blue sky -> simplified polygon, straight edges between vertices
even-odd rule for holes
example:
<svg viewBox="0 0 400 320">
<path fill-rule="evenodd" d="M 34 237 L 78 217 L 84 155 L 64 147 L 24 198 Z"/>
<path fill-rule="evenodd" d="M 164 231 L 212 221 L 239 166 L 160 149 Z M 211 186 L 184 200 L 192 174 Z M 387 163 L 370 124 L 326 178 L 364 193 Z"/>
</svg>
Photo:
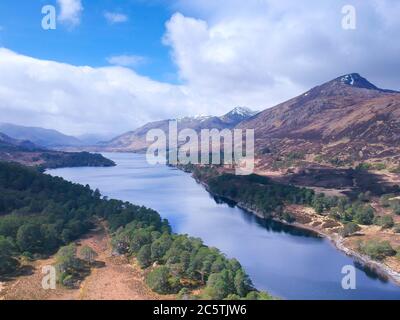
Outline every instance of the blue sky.
<svg viewBox="0 0 400 320">
<path fill-rule="evenodd" d="M 57 129 L 69 134 L 102 133 L 117 134 L 134 129 L 150 121 L 194 115 L 222 115 L 238 106 L 245 106 L 255 110 L 263 110 L 308 91 L 310 88 L 345 74 L 357 72 L 379 87 L 400 90 L 400 40 L 400 1 L 393 0 L 200 0 L 4 0 L 0 2 L 0 110 L 3 122 Z M 42 6 L 51 4 L 57 7 L 57 30 L 44 31 L 41 26 Z M 349 29 L 343 28 L 343 8 L 350 5 L 354 13 L 355 28 Z"/>
<path fill-rule="evenodd" d="M 75 65 L 89 65 L 95 67 L 108 65 L 107 58 L 118 55 L 136 55 L 146 57 L 146 61 L 135 66 L 136 71 L 160 81 L 177 82 L 176 67 L 170 57 L 170 48 L 162 44 L 162 38 L 165 32 L 165 24 L 172 14 L 172 10 L 169 1 L 116 0 L 90 0 L 84 1 L 84 8 L 79 26 L 73 28 L 59 23 L 56 30 L 44 31 L 41 26 L 42 15 L 41 10 L 44 5 L 50 4 L 58 8 L 56 0 L 14 0 L 14 1 L 0 1 L 0 24 L 4 31 L 0 35 L 0 45 L 22 54 L 42 59 L 46 59 L 69 63 Z M 119 13 L 129 17 L 127 22 L 110 24 L 104 16 L 105 12 Z"/>
</svg>

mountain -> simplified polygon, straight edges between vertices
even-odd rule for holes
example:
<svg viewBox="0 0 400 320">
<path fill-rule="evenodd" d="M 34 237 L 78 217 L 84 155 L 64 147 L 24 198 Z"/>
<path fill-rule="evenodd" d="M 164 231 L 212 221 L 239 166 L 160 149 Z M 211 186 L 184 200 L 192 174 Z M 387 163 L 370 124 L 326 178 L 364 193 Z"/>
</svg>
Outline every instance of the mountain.
<svg viewBox="0 0 400 320">
<path fill-rule="evenodd" d="M 0 133 L 0 152 L 27 151 L 31 151 L 40 150 L 42 149 L 31 142 L 26 140 L 20 140 L 14 139 L 2 133 Z"/>
<path fill-rule="evenodd" d="M 99 154 L 93 154 L 86 152 L 65 152 L 50 150 L 44 148 L 36 145 L 30 141 L 14 139 L 0 132 L 0 161 L 15 162 L 31 166 L 36 166 L 42 168 L 73 167 L 94 166 L 98 166 L 102 167 L 115 165 L 115 163 Z"/>
<path fill-rule="evenodd" d="M 69 146 L 73 146 L 82 145 L 82 142 L 78 139 L 72 136 L 65 135 L 55 130 L 47 129 L 36 127 L 29 127 L 6 123 L 0 123 L 0 132 L 1 132 L 15 139 L 22 140 L 28 140 L 40 146 L 46 147 Z"/>
<path fill-rule="evenodd" d="M 400 93 L 390 90 L 380 89 L 358 74 L 354 73 L 339 77 L 322 85 L 316 87 L 301 95 L 262 112 L 251 118 L 240 123 L 236 128 L 247 129 L 255 129 L 256 143 L 256 151 L 261 159 L 260 164 L 266 168 L 291 167 L 296 160 L 300 160 L 305 163 L 339 166 L 353 166 L 366 161 L 382 161 L 392 165 L 398 164 L 400 160 Z"/>
<path fill-rule="evenodd" d="M 224 123 L 228 123 L 233 125 L 234 126 L 243 121 L 257 114 L 258 112 L 252 110 L 246 107 L 236 107 L 228 113 L 221 117 L 220 118 Z"/>
<path fill-rule="evenodd" d="M 76 137 L 79 139 L 81 145 L 88 146 L 99 144 L 99 143 L 110 140 L 111 138 L 115 137 L 115 133 L 114 135 L 106 134 L 83 134 Z"/>
<path fill-rule="evenodd" d="M 169 123 L 172 120 L 176 120 L 178 124 L 178 130 L 185 129 L 192 129 L 199 133 L 203 129 L 215 129 L 222 130 L 226 128 L 230 129 L 234 127 L 240 122 L 253 116 L 258 113 L 244 107 L 237 107 L 228 113 L 220 117 L 214 116 L 202 116 L 186 117 L 178 119 L 171 119 L 158 121 L 149 123 L 133 131 L 128 132 L 117 137 L 107 142 L 100 144 L 94 149 L 104 151 L 120 151 L 124 152 L 129 151 L 142 151 L 146 149 L 149 144 L 146 140 L 146 135 L 149 130 L 154 129 L 162 129 L 167 135 L 168 131 Z"/>
</svg>

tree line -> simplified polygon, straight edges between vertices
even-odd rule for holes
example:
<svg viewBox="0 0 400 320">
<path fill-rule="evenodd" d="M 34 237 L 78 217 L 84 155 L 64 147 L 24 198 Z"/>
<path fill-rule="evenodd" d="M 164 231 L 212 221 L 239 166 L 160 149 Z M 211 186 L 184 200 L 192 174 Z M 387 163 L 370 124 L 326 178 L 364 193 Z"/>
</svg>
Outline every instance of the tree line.
<svg viewBox="0 0 400 320">
<path fill-rule="evenodd" d="M 146 282 L 151 289 L 161 294 L 176 293 L 189 299 L 196 299 L 200 298 L 211 299 L 272 299 L 268 294 L 255 290 L 250 279 L 236 259 L 227 259 L 218 249 L 205 246 L 201 240 L 184 235 L 172 234 L 170 227 L 166 223 L 158 224 L 148 224 L 135 219 L 124 226 L 124 221 L 129 221 L 130 219 L 118 217 L 117 221 L 113 217 L 110 221 L 111 230 L 117 230 L 113 239 L 113 246 L 118 253 L 137 257 L 139 265 L 148 271 L 146 278 Z M 205 288 L 200 295 L 190 295 L 189 290 Z"/>
<path fill-rule="evenodd" d="M 328 216 L 333 219 L 341 222 L 344 226 L 340 232 L 343 237 L 351 236 L 360 230 L 360 225 L 377 225 L 385 229 L 393 228 L 395 232 L 400 233 L 400 225 L 395 223 L 392 215 L 378 215 L 371 205 L 372 196 L 370 192 L 360 193 L 356 199 L 335 196 L 329 197 L 322 193 L 316 193 L 311 189 L 277 183 L 266 177 L 257 175 L 240 176 L 218 172 L 216 168 L 210 167 L 191 167 L 190 170 L 196 179 L 206 183 L 210 192 L 221 197 L 231 200 L 257 212 L 266 218 L 277 217 L 288 222 L 292 222 L 296 219 L 288 212 L 284 210 L 285 205 L 290 204 L 305 205 L 311 207 L 319 214 Z M 370 241 L 359 244 L 359 250 L 375 259 L 397 254 L 388 242 Z M 393 194 L 381 196 L 380 202 L 383 207 L 391 208 L 394 214 L 400 214 L 400 199 Z"/>
<path fill-rule="evenodd" d="M 95 219 L 105 219 L 113 238 L 112 242 L 115 252 L 136 257 L 141 267 L 147 270 L 146 281 L 150 288 L 162 294 L 179 292 L 181 297 L 200 298 L 190 295 L 189 291 L 195 288 L 203 288 L 201 297 L 215 299 L 232 298 L 271 299 L 269 295 L 255 290 L 249 278 L 237 260 L 227 258 L 217 249 L 205 246 L 201 240 L 183 235 L 174 234 L 168 221 L 164 219 L 154 210 L 118 200 L 101 197 L 100 192 L 89 187 L 68 182 L 58 177 L 53 177 L 42 173 L 35 169 L 12 163 L 0 162 L 0 275 L 15 272 L 18 268 L 21 257 L 32 259 L 44 257 L 57 252 L 57 267 L 60 274 L 59 281 L 66 285 L 74 282 L 94 259 L 95 254 L 89 247 L 79 252 L 73 242 L 93 228 Z"/>
</svg>

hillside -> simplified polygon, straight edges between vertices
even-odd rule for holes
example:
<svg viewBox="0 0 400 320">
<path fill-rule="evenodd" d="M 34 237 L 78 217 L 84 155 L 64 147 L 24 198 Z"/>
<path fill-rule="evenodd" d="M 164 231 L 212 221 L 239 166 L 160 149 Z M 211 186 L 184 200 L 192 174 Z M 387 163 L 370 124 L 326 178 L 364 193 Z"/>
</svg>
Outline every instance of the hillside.
<svg viewBox="0 0 400 320">
<path fill-rule="evenodd" d="M 366 161 L 379 162 L 386 162 L 390 166 L 397 166 L 400 159 L 400 93 L 395 91 L 380 89 L 358 74 L 349 74 L 335 79 L 322 85 L 318 86 L 299 96 L 260 113 L 254 117 L 239 124 L 238 128 L 255 129 L 256 141 L 256 151 L 261 159 L 260 166 L 266 168 L 283 168 L 293 167 L 293 160 L 303 160 L 303 167 L 308 164 L 332 166 L 350 167 Z"/>
<path fill-rule="evenodd" d="M 33 142 L 14 139 L 4 134 L 0 133 L 0 161 L 17 162 L 25 165 L 36 166 L 42 168 L 72 167 L 81 166 L 115 166 L 114 162 L 106 158 L 99 154 L 93 154 L 86 152 L 65 152 L 49 150 L 31 143 Z"/>
<path fill-rule="evenodd" d="M 22 140 L 27 140 L 32 142 L 40 146 L 46 147 L 69 146 L 73 146 L 82 145 L 82 142 L 78 139 L 74 137 L 63 134 L 55 130 L 47 129 L 36 127 L 29 127 L 6 123 L 0 123 L 0 132 L 1 132 L 15 139 Z"/>
<path fill-rule="evenodd" d="M 373 269 L 381 270 L 395 281 L 400 284 L 400 207 L 399 186 L 381 196 L 376 196 L 370 191 L 357 190 L 355 197 L 347 197 L 327 196 L 313 191 L 309 188 L 301 188 L 297 186 L 278 183 L 271 178 L 254 174 L 247 176 L 239 176 L 217 168 L 197 167 L 191 167 L 187 166 L 186 169 L 191 172 L 196 180 L 207 186 L 207 190 L 215 197 L 230 201 L 231 205 L 237 204 L 260 218 L 272 218 L 316 232 L 331 240 L 339 249 L 355 257 Z M 367 188 L 372 186 L 376 183 L 360 183 L 358 176 L 357 183 Z"/>
<path fill-rule="evenodd" d="M 21 150 L 27 151 L 40 150 L 41 148 L 32 143 L 32 142 L 24 140 L 20 140 L 14 139 L 0 132 L 0 152 L 4 152 L 23 151 Z"/>
<path fill-rule="evenodd" d="M 193 129 L 198 132 L 203 129 L 216 129 L 221 130 L 227 128 L 229 129 L 234 127 L 240 122 L 253 116 L 257 113 L 247 108 L 241 107 L 237 107 L 228 113 L 220 117 L 214 116 L 202 116 L 188 117 L 177 119 L 178 125 L 178 129 Z M 168 119 L 149 123 L 133 131 L 128 132 L 115 138 L 108 142 L 101 144 L 94 148 L 95 150 L 116 151 L 128 152 L 129 151 L 142 151 L 146 149 L 149 144 L 146 141 L 146 135 L 149 130 L 154 129 L 160 129 L 167 133 L 168 131 L 169 122 L 175 119 Z"/>
</svg>

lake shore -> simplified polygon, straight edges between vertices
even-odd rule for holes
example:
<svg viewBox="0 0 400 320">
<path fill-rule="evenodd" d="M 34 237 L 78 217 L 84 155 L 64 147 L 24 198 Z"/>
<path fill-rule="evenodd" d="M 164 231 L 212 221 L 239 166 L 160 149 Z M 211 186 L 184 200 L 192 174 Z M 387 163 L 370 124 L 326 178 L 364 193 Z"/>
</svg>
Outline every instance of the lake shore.
<svg viewBox="0 0 400 320">
<path fill-rule="evenodd" d="M 311 221 L 309 224 L 298 222 L 294 222 L 290 223 L 282 219 L 273 216 L 271 219 L 278 222 L 301 229 L 314 232 L 319 236 L 323 237 L 329 240 L 334 247 L 348 256 L 354 259 L 363 266 L 373 270 L 378 274 L 392 281 L 397 285 L 400 286 L 400 273 L 386 265 L 385 263 L 374 260 L 367 256 L 362 254 L 361 253 L 346 245 L 345 238 L 336 233 L 330 232 L 325 230 L 321 227 L 311 225 L 315 221 Z M 204 187 L 211 195 L 234 202 L 236 206 L 262 219 L 265 219 L 264 215 L 260 212 L 249 206 L 245 203 L 239 203 L 233 199 L 223 197 L 210 191 L 209 186 L 205 182 L 193 177 L 196 181 Z"/>
<path fill-rule="evenodd" d="M 174 166 L 149 165 L 143 155 L 121 154 L 106 154 L 117 163 L 117 167 L 101 169 L 58 169 L 51 172 L 52 175 L 59 176 L 69 181 L 98 188 L 104 196 L 114 199 L 135 202 L 142 206 L 156 209 L 162 217 L 169 220 L 174 231 L 202 238 L 207 245 L 219 248 L 227 257 L 236 258 L 248 272 L 256 287 L 288 300 L 295 299 L 344 299 L 348 300 L 389 299 L 399 299 L 400 288 L 391 281 L 386 280 L 375 272 L 361 266 L 352 258 L 338 250 L 328 241 L 314 232 L 284 224 L 258 218 L 253 214 L 232 205 L 227 205 L 215 198 L 189 175 Z M 357 268 L 357 290 L 343 290 L 340 282 L 343 277 L 341 273 L 343 266 L 354 264 Z"/>
</svg>

